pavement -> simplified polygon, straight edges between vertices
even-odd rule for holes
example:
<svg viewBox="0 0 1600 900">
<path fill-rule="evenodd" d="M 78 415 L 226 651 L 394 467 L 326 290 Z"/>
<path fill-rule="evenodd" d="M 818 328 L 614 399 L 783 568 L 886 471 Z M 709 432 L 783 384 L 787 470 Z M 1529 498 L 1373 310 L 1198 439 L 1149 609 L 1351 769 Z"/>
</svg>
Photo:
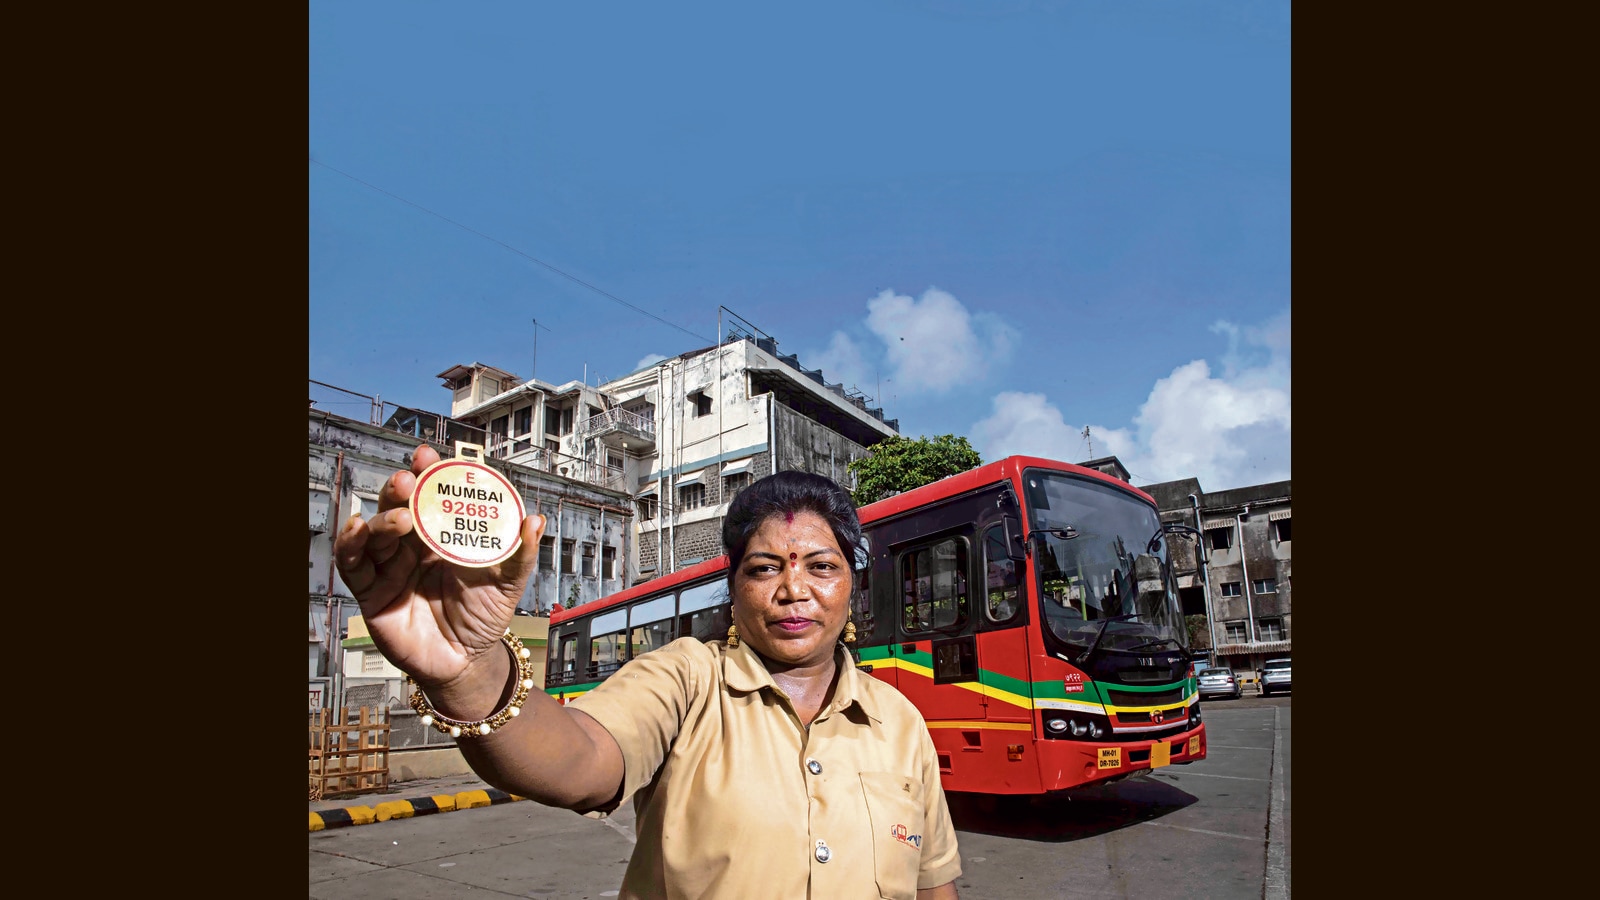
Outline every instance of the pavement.
<svg viewBox="0 0 1600 900">
<path fill-rule="evenodd" d="M 309 830 L 313 832 L 333 828 L 369 824 L 392 819 L 459 811 L 526 800 L 492 787 L 472 773 L 391 783 L 388 788 L 357 794 L 342 795 L 309 801 Z"/>
</svg>

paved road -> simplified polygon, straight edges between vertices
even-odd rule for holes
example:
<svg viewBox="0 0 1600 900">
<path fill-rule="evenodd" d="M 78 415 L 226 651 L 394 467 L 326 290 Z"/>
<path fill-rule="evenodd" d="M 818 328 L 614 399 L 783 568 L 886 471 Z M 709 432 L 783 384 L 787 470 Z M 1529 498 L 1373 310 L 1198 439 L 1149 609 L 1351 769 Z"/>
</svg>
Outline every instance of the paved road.
<svg viewBox="0 0 1600 900">
<path fill-rule="evenodd" d="M 1154 775 L 1061 797 L 999 800 L 969 795 L 951 795 L 951 812 L 959 833 L 964 872 L 957 884 L 964 900 L 1058 898 L 1243 898 L 1274 900 L 1289 896 L 1291 698 L 1249 698 L 1205 704 L 1210 741 L 1207 761 L 1161 769 Z M 329 900 L 455 898 L 466 888 L 496 896 L 582 900 L 615 897 L 633 844 L 631 807 L 603 821 L 522 801 L 478 809 L 310 833 L 310 897 Z"/>
</svg>

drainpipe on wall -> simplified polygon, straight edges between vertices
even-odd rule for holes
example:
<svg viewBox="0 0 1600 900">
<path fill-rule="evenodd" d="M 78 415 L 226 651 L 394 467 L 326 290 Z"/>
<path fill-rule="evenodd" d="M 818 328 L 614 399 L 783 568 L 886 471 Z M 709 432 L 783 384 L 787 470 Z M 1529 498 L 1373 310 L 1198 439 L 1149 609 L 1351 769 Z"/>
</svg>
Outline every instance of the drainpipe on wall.
<svg viewBox="0 0 1600 900">
<path fill-rule="evenodd" d="M 556 533 L 552 544 L 553 558 L 556 586 L 555 592 L 556 596 L 555 603 L 564 603 L 565 597 L 562 591 L 562 553 L 563 549 L 561 534 L 563 517 L 562 513 L 565 497 L 558 497 L 556 523 Z"/>
<path fill-rule="evenodd" d="M 1242 576 L 1242 588 L 1247 604 L 1247 639 L 1252 644 L 1258 643 L 1257 632 L 1254 619 L 1251 584 L 1248 575 L 1246 556 L 1242 528 L 1242 515 L 1248 514 L 1248 504 L 1245 504 L 1240 513 L 1236 513 L 1235 519 L 1238 529 Z"/>
<path fill-rule="evenodd" d="M 339 531 L 342 486 L 343 452 L 337 454 L 335 477 L 333 483 L 333 515 L 330 521 L 330 559 L 327 582 L 328 650 L 327 664 L 329 680 L 329 709 L 338 708 L 333 698 L 341 692 L 342 684 L 335 666 L 336 648 L 338 644 L 336 621 L 334 587 L 336 572 L 336 555 L 334 551 L 334 541 Z"/>
<path fill-rule="evenodd" d="M 1204 530 L 1197 496 L 1191 492 L 1188 496 L 1195 519 L 1195 525 L 1201 532 L 1196 541 L 1198 564 L 1212 652 L 1215 662 L 1216 652 L 1219 645 L 1216 634 L 1216 623 L 1209 588 L 1208 556 L 1205 541 Z"/>
</svg>

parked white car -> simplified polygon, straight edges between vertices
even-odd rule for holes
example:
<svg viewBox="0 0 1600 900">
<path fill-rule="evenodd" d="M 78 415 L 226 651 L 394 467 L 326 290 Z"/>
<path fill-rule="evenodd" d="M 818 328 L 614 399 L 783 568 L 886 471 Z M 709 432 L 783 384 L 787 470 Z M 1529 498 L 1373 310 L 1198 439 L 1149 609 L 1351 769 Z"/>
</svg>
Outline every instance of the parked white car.
<svg viewBox="0 0 1600 900">
<path fill-rule="evenodd" d="M 1259 693 L 1263 696 L 1269 696 L 1275 692 L 1282 692 L 1291 691 L 1291 663 L 1290 658 L 1280 658 L 1266 661 L 1263 665 L 1258 682 Z"/>
<path fill-rule="evenodd" d="M 1242 685 L 1230 669 L 1221 667 L 1211 667 L 1198 672 L 1198 692 L 1201 700 L 1219 696 L 1237 699 L 1242 696 Z"/>
</svg>

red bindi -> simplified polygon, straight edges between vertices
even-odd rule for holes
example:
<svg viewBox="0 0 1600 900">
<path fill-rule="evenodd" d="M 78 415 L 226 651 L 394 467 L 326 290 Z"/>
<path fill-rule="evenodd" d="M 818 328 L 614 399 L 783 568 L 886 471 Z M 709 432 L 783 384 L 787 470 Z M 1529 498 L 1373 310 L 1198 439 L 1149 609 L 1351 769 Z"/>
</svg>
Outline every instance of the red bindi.
<svg viewBox="0 0 1600 900">
<path fill-rule="evenodd" d="M 792 524 L 794 520 L 794 513 L 791 511 L 785 513 L 786 524 Z"/>
<path fill-rule="evenodd" d="M 791 563 L 791 567 L 797 567 L 797 554 L 791 551 L 790 557 Z"/>
</svg>

